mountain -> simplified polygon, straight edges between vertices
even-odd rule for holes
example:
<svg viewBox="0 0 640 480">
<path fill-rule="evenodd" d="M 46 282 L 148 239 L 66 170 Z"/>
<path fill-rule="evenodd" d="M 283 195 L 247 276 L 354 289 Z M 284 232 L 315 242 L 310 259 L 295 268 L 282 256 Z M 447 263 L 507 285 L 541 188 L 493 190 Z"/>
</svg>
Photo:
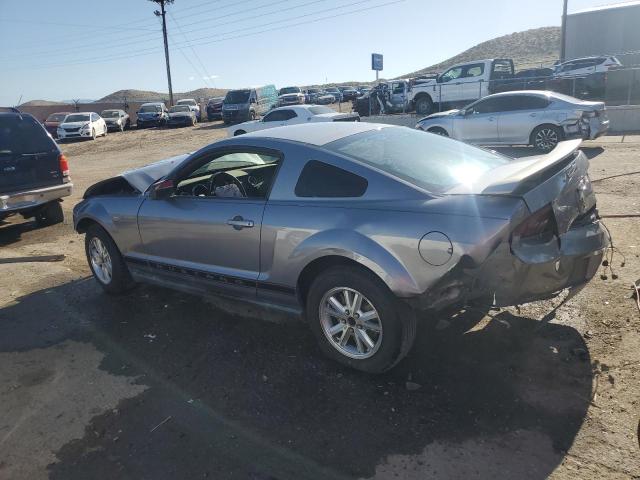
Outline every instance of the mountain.
<svg viewBox="0 0 640 480">
<path fill-rule="evenodd" d="M 96 101 L 102 103 L 115 102 L 119 102 L 124 100 L 136 102 L 143 101 L 164 100 L 168 100 L 169 96 L 167 93 L 129 89 L 114 92 Z M 184 98 L 202 98 L 206 99 L 218 96 L 224 96 L 228 90 L 223 89 L 205 88 L 198 89 L 182 93 L 174 93 L 174 99 L 177 100 Z"/>
<path fill-rule="evenodd" d="M 541 27 L 498 37 L 481 43 L 455 56 L 431 66 L 409 73 L 398 78 L 414 77 L 428 73 L 439 72 L 452 65 L 469 61 L 492 58 L 513 58 L 517 70 L 551 65 L 559 58 L 560 39 L 561 31 L 560 27 Z"/>
<path fill-rule="evenodd" d="M 28 106 L 47 106 L 59 105 L 63 105 L 67 104 L 64 102 L 60 102 L 44 100 L 33 100 L 20 104 L 19 107 Z"/>
</svg>

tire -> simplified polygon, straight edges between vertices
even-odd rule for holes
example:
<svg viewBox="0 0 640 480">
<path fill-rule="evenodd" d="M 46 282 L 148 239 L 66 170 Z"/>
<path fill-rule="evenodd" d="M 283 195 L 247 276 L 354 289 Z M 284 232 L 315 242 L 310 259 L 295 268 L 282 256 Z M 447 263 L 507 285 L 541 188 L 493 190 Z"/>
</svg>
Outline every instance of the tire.
<svg viewBox="0 0 640 480">
<path fill-rule="evenodd" d="M 48 226 L 64 222 L 64 216 L 61 204 L 59 201 L 53 201 L 48 203 L 44 206 L 40 208 L 37 212 L 35 216 L 36 223 L 40 226 Z"/>
<path fill-rule="evenodd" d="M 563 132 L 559 127 L 549 124 L 537 126 L 532 132 L 530 141 L 535 149 L 543 153 L 551 152 L 563 138 Z"/>
<path fill-rule="evenodd" d="M 135 287 L 135 283 L 132 278 L 121 254 L 114 241 L 104 229 L 98 225 L 92 225 L 87 231 L 85 237 L 85 251 L 88 263 L 95 279 L 105 291 L 110 294 L 123 294 Z"/>
<path fill-rule="evenodd" d="M 234 132 L 234 136 L 237 136 L 242 135 L 247 133 L 243 130 L 237 130 Z"/>
<path fill-rule="evenodd" d="M 196 124 L 196 119 L 194 116 L 192 119 L 191 126 L 195 126 Z"/>
<path fill-rule="evenodd" d="M 364 270 L 352 267 L 333 267 L 320 274 L 314 281 L 309 290 L 306 303 L 306 317 L 323 353 L 330 358 L 349 367 L 369 373 L 381 373 L 390 369 L 406 355 L 414 343 L 416 328 L 416 318 L 414 312 L 407 306 L 401 304 L 380 280 Z M 354 298 L 354 292 L 361 295 L 361 306 L 358 313 L 362 318 L 352 312 L 345 313 L 342 318 L 327 313 L 331 311 L 336 312 L 337 308 L 328 305 L 335 305 L 334 299 L 343 307 L 350 302 L 344 296 L 345 291 L 349 292 L 351 302 Z M 365 314 L 372 318 L 367 321 L 363 321 Z M 342 339 L 344 347 L 340 345 Z"/>
<path fill-rule="evenodd" d="M 422 96 L 417 99 L 415 105 L 415 110 L 417 114 L 424 115 L 428 115 L 434 112 L 434 106 L 433 102 L 431 98 L 427 96 Z"/>
<path fill-rule="evenodd" d="M 428 129 L 427 132 L 430 133 L 446 137 L 449 137 L 449 135 L 447 131 L 443 128 L 439 127 L 435 127 Z"/>
<path fill-rule="evenodd" d="M 103 137 L 107 137 L 108 131 L 108 129 L 105 125 L 104 134 L 103 132 Z"/>
<path fill-rule="evenodd" d="M 124 132 L 125 128 L 126 127 L 122 124 L 120 124 L 119 129 L 119 130 L 121 133 Z"/>
<path fill-rule="evenodd" d="M 94 140 L 95 141 L 97 137 L 96 135 L 95 128 L 92 128 L 92 133 L 91 140 Z"/>
</svg>

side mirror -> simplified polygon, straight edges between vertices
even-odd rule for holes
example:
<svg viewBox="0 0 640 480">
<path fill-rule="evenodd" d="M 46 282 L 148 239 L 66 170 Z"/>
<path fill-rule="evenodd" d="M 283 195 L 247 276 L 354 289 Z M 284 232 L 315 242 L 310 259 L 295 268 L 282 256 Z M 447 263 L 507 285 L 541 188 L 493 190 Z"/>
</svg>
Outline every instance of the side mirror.
<svg viewBox="0 0 640 480">
<path fill-rule="evenodd" d="M 466 109 L 462 109 L 459 111 L 459 115 L 464 117 L 465 116 L 467 115 L 467 111 Z"/>
<path fill-rule="evenodd" d="M 154 200 L 163 200 L 169 198 L 173 194 L 175 190 L 175 186 L 173 180 L 160 180 L 151 186 L 150 198 Z"/>
</svg>

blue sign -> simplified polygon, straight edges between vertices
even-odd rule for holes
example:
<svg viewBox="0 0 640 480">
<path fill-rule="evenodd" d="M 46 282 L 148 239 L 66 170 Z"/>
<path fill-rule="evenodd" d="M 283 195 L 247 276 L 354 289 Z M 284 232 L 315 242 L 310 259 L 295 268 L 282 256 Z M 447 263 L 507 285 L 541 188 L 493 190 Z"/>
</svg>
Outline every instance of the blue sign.
<svg viewBox="0 0 640 480">
<path fill-rule="evenodd" d="M 383 56 L 382 54 L 372 53 L 371 61 L 372 63 L 372 70 L 381 71 L 383 70 Z"/>
</svg>

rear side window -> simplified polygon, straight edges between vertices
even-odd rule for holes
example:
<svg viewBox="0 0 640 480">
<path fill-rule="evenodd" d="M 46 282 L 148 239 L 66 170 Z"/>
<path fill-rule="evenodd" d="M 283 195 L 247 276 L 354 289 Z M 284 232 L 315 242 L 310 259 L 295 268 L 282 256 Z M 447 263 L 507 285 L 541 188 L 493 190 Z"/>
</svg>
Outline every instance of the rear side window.
<svg viewBox="0 0 640 480">
<path fill-rule="evenodd" d="M 264 117 L 263 121 L 266 122 L 285 121 L 297 117 L 297 114 L 292 110 L 277 110 L 272 112 L 271 112 Z"/>
<path fill-rule="evenodd" d="M 506 96 L 496 97 L 496 107 L 494 112 L 506 112 L 523 110 L 542 109 L 546 108 L 550 104 L 548 100 L 542 97 L 519 95 L 512 95 L 510 96 Z"/>
<path fill-rule="evenodd" d="M 331 198 L 360 197 L 365 193 L 368 183 L 366 179 L 360 176 L 335 166 L 318 161 L 312 160 L 306 164 L 301 173 L 295 188 L 295 195 L 299 197 Z"/>
<path fill-rule="evenodd" d="M 27 154 L 49 152 L 56 149 L 55 142 L 49 137 L 45 131 L 36 120 L 29 116 L 11 116 L 7 117 L 0 117 L 0 156 L 12 154 Z"/>
</svg>

